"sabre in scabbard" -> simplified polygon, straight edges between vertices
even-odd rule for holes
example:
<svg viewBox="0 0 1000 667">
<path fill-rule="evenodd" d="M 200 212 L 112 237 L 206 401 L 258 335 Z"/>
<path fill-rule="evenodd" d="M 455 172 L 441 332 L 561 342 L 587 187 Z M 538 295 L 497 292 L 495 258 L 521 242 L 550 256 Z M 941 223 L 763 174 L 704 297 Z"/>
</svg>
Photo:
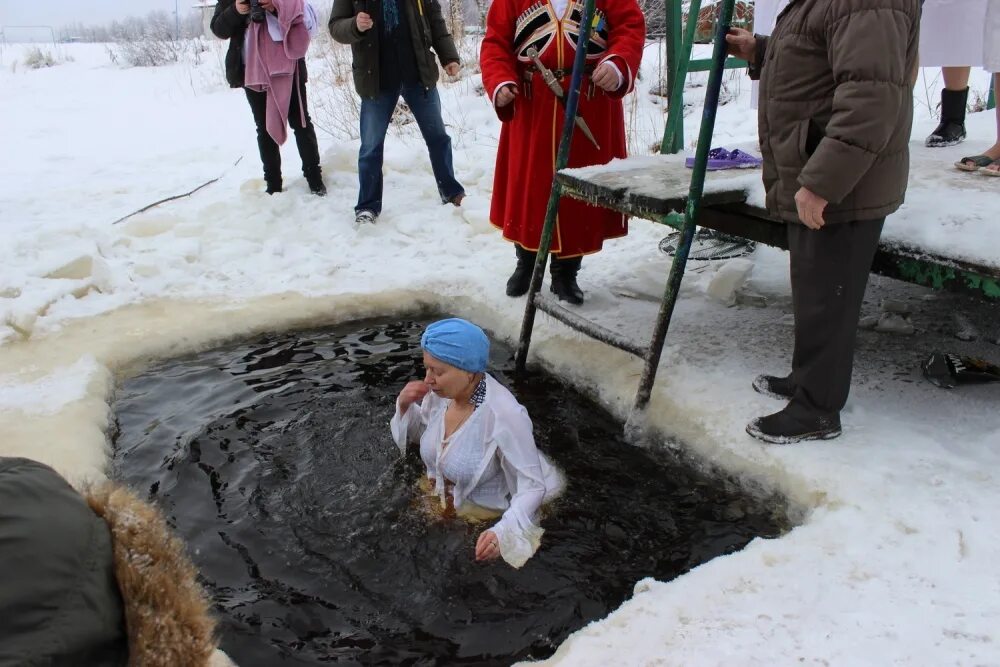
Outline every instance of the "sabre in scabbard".
<svg viewBox="0 0 1000 667">
<path fill-rule="evenodd" d="M 542 63 L 537 50 L 532 47 L 527 50 L 527 55 L 533 62 L 535 67 L 541 76 L 543 81 L 553 93 L 563 108 L 565 108 L 566 104 L 565 94 L 559 81 L 553 72 Z M 585 120 L 578 114 L 575 118 L 575 124 L 589 141 L 600 151 L 600 146 L 596 140 Z"/>
</svg>

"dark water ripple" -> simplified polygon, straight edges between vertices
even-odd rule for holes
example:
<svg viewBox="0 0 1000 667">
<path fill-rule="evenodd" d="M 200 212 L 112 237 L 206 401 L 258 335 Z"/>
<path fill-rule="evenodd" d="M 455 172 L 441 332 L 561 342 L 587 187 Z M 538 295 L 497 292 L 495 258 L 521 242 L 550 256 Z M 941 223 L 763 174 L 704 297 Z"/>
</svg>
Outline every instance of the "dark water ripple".
<svg viewBox="0 0 1000 667">
<path fill-rule="evenodd" d="M 547 509 L 542 549 L 519 571 L 500 563 L 478 564 L 471 558 L 479 527 L 429 516 L 416 505 L 414 487 L 423 470 L 415 453 L 400 458 L 387 429 L 401 384 L 421 374 L 419 336 L 425 323 L 365 321 L 322 331 L 270 336 L 161 364 L 124 383 L 116 401 L 116 474 L 158 503 L 187 542 L 220 614 L 224 649 L 243 667 L 333 663 L 353 665 L 506 665 L 516 660 L 549 656 L 568 634 L 618 607 L 641 577 L 672 578 L 713 557 L 739 549 L 756 536 L 775 537 L 788 526 L 780 500 L 749 498 L 730 482 L 704 474 L 664 453 L 631 446 L 622 439 L 620 425 L 597 405 L 543 373 L 515 383 L 510 374 L 510 350 L 494 345 L 492 364 L 497 378 L 511 387 L 533 416 L 538 443 L 566 474 L 570 484 L 564 496 Z"/>
</svg>

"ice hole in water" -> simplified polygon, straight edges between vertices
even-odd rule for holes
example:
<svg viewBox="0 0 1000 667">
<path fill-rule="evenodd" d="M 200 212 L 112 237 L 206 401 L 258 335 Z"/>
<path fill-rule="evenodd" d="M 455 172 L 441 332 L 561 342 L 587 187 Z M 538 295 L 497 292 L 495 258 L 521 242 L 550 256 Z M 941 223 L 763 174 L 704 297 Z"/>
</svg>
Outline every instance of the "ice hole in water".
<svg viewBox="0 0 1000 667">
<path fill-rule="evenodd" d="M 665 448 L 638 447 L 624 440 L 621 424 L 597 404 L 543 371 L 515 380 L 510 348 L 494 343 L 490 370 L 527 408 L 534 422 L 536 442 L 567 475 L 568 490 L 544 511 L 542 548 L 520 571 L 501 562 L 475 563 L 474 539 L 485 526 L 430 516 L 415 501 L 422 465 L 416 450 L 401 458 L 387 430 L 396 395 L 406 380 L 423 376 L 419 338 L 427 320 L 365 320 L 314 331 L 268 335 L 156 364 L 124 382 L 116 394 L 115 475 L 162 508 L 187 545 L 220 617 L 221 646 L 241 667 L 315 664 L 508 665 L 517 660 L 547 658 L 570 633 L 618 608 L 644 576 L 667 581 L 714 557 L 742 549 L 753 537 L 776 537 L 791 527 L 785 501 L 776 495 L 749 494 L 733 480 L 685 461 Z"/>
</svg>

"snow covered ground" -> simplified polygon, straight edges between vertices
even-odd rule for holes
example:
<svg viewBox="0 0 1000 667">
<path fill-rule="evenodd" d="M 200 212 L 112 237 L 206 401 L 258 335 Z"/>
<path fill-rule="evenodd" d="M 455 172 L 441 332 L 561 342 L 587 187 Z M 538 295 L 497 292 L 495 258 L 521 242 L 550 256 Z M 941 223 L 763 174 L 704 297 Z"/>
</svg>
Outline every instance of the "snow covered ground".
<svg viewBox="0 0 1000 667">
<path fill-rule="evenodd" d="M 241 92 L 227 90 L 221 78 L 221 44 L 214 44 L 199 62 L 148 70 L 116 68 L 101 46 L 71 45 L 59 50 L 74 60 L 41 70 L 24 69 L 19 46 L 0 51 L 0 234 L 0 455 L 28 456 L 51 464 L 76 483 L 102 478 L 107 462 L 108 402 L 116 380 L 151 361 L 253 333 L 329 323 L 427 306 L 475 319 L 503 339 L 517 338 L 524 303 L 502 294 L 514 255 L 487 220 L 498 124 L 472 72 L 440 89 L 455 147 L 456 171 L 470 193 L 461 209 L 439 205 L 422 142 L 411 124 L 391 132 L 386 150 L 386 208 L 377 225 L 354 228 L 357 142 L 320 134 L 329 197 L 309 196 L 292 142 L 284 148 L 286 193 L 264 196 L 250 114 Z M 635 596 L 609 617 L 572 635 L 549 662 L 562 665 L 954 665 L 1000 665 L 1000 483 L 1000 385 L 943 392 L 920 380 L 918 364 L 929 351 L 940 348 L 1000 359 L 998 307 L 874 278 L 865 314 L 877 314 L 886 298 L 908 305 L 917 333 L 907 337 L 860 331 L 856 380 L 840 440 L 789 447 L 763 447 L 742 431 L 748 419 L 781 407 L 749 389 L 755 373 L 787 369 L 791 336 L 787 255 L 762 247 L 748 260 L 691 267 L 646 420 L 659 434 L 653 446 L 681 446 L 703 461 L 784 492 L 801 509 L 802 525 L 778 540 L 757 540 L 739 553 L 714 560 L 671 582 L 637 581 Z M 628 237 L 585 260 L 580 284 L 589 295 L 583 313 L 641 338 L 649 328 L 669 263 L 655 247 L 666 229 L 636 220 Z M 627 417 L 641 367 L 638 360 L 582 337 L 539 315 L 532 356 Z M 662 131 L 663 107 L 646 92 L 657 76 L 658 54 L 649 47 L 640 92 L 626 101 L 634 151 L 648 151 Z M 716 145 L 748 145 L 755 140 L 755 115 L 748 109 L 749 83 L 734 71 L 719 115 Z M 932 195 L 909 203 L 888 229 L 961 212 L 965 202 L 945 201 Z M 956 153 L 941 152 L 943 181 L 956 154 L 974 153 L 993 142 L 993 114 L 970 116 L 970 140 Z M 930 132 L 939 76 L 927 70 L 918 96 L 915 138 Z M 722 272 L 750 272 L 735 307 L 714 297 Z M 159 199 L 190 190 L 222 174 L 221 180 L 192 195 L 112 225 L 115 220 Z M 952 236 L 1000 259 L 999 237 L 965 235 L 948 222 Z M 980 330 L 979 341 L 954 340 L 953 314 L 960 313 Z M 693 140 L 700 115 L 698 79 L 692 78 L 687 138 Z M 986 76 L 977 71 L 972 88 L 986 91 Z M 990 201 L 982 197 L 974 206 L 988 216 Z M 322 85 L 314 83 L 309 95 L 323 96 Z"/>
</svg>

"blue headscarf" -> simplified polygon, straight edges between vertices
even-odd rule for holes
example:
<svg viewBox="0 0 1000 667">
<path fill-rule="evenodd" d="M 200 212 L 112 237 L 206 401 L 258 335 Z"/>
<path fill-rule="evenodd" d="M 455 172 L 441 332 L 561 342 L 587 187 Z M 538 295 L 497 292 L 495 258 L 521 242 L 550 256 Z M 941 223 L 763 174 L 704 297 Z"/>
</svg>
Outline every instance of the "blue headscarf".
<svg viewBox="0 0 1000 667">
<path fill-rule="evenodd" d="M 421 347 L 434 358 L 460 369 L 473 373 L 484 372 L 487 366 L 490 346 L 489 340 L 481 328 L 463 319 L 451 318 L 432 323 L 426 329 L 421 338 Z"/>
</svg>

